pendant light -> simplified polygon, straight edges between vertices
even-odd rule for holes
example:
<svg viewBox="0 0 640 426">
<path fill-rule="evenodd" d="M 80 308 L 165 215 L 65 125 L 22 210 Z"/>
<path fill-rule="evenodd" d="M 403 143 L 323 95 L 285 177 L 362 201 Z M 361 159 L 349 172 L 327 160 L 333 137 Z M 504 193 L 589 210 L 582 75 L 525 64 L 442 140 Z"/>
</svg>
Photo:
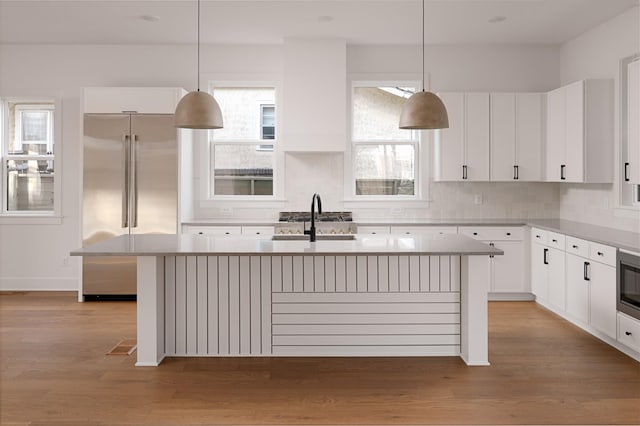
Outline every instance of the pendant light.
<svg viewBox="0 0 640 426">
<path fill-rule="evenodd" d="M 443 129 L 449 127 L 448 116 L 445 105 L 442 101 L 436 94 L 424 90 L 425 84 L 425 63 L 424 59 L 425 53 L 425 43 L 424 39 L 425 27 L 425 2 L 422 0 L 422 91 L 416 92 L 407 100 L 402 109 L 399 122 L 399 129 Z"/>
<path fill-rule="evenodd" d="M 175 127 L 181 128 L 200 129 L 218 129 L 223 128 L 223 120 L 221 111 L 219 106 L 215 99 L 209 93 L 200 91 L 200 0 L 197 0 L 197 31 L 198 35 L 197 42 L 197 91 L 190 92 L 181 99 L 178 104 L 175 111 Z"/>
</svg>

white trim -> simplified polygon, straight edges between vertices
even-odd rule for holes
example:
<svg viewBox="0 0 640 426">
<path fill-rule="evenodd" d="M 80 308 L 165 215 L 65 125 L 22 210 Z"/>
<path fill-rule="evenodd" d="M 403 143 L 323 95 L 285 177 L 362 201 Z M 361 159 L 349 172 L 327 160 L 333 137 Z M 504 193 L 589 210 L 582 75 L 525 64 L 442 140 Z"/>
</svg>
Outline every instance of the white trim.
<svg viewBox="0 0 640 426">
<path fill-rule="evenodd" d="M 429 182 L 428 167 L 430 159 L 430 137 L 425 131 L 412 131 L 412 138 L 404 140 L 384 140 L 376 141 L 370 140 L 362 141 L 353 139 L 353 92 L 356 87 L 401 86 L 415 87 L 417 91 L 422 89 L 420 78 L 412 79 L 413 75 L 392 73 L 386 74 L 375 73 L 369 74 L 354 73 L 349 75 L 351 88 L 348 97 L 349 144 L 344 154 L 344 208 L 371 208 L 380 207 L 381 204 L 392 203 L 396 206 L 403 205 L 407 207 L 428 207 L 429 189 Z M 404 144 L 413 145 L 415 150 L 414 163 L 414 188 L 415 194 L 411 196 L 393 195 L 384 196 L 356 195 L 354 171 L 354 154 L 353 149 L 355 145 L 384 145 L 386 144 Z"/>
<path fill-rule="evenodd" d="M 0 277 L 0 291 L 67 291 L 76 293 L 78 289 L 78 282 L 79 278 L 75 277 L 62 277 L 58 278 L 46 277 L 28 277 L 24 278 L 20 277 Z"/>
<path fill-rule="evenodd" d="M 0 142 L 0 180 L 2 200 L 0 202 L 0 224 L 19 224 L 23 223 L 56 224 L 61 224 L 62 174 L 63 167 L 62 160 L 63 156 L 62 137 L 63 132 L 62 119 L 63 112 L 61 99 L 54 97 L 46 98 L 14 97 L 0 98 L 0 104 L 2 111 L 2 116 L 0 122 L 1 135 Z M 7 204 L 7 171 L 6 164 L 9 159 L 22 160 L 32 160 L 37 159 L 53 161 L 54 165 L 53 206 L 52 210 L 40 211 L 9 211 Z M 9 103 L 29 103 L 34 105 L 16 105 L 16 112 L 22 109 L 51 110 L 52 118 L 50 124 L 52 131 L 53 154 L 40 156 L 30 155 L 8 155 L 9 124 Z M 17 134 L 20 129 L 15 129 Z"/>
</svg>

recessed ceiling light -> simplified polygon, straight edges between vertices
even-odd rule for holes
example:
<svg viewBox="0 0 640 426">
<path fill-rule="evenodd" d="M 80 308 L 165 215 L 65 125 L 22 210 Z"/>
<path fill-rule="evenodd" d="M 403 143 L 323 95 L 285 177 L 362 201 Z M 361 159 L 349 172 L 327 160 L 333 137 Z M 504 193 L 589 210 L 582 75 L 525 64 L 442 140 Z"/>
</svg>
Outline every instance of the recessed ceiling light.
<svg viewBox="0 0 640 426">
<path fill-rule="evenodd" d="M 319 16 L 317 19 L 318 22 L 326 23 L 330 22 L 334 20 L 334 17 L 326 15 L 322 15 L 324 16 Z"/>
<path fill-rule="evenodd" d="M 494 16 L 489 19 L 488 20 L 489 23 L 499 23 L 505 21 L 507 18 L 504 16 L 496 15 L 498 16 Z"/>
<path fill-rule="evenodd" d="M 149 22 L 158 22 L 160 19 L 160 17 L 156 15 L 143 15 L 139 17 L 142 20 Z"/>
</svg>

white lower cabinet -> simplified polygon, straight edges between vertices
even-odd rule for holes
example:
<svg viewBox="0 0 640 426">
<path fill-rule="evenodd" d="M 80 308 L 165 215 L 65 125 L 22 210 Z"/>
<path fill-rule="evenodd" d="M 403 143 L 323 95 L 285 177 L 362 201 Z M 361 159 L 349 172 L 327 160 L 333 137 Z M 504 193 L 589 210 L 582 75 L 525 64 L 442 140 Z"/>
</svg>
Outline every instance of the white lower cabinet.
<svg viewBox="0 0 640 426">
<path fill-rule="evenodd" d="M 445 234 L 455 234 L 458 232 L 458 228 L 454 226 L 391 226 L 389 231 L 393 234 L 420 235 Z"/>
<path fill-rule="evenodd" d="M 588 324 L 589 318 L 589 294 L 590 282 L 589 273 L 590 263 L 587 259 L 571 254 L 567 254 L 567 299 L 566 310 L 569 315 L 582 324 Z"/>
<path fill-rule="evenodd" d="M 207 225 L 201 226 L 183 225 L 183 233 L 192 234 L 197 234 L 204 235 L 202 234 L 223 236 L 226 235 L 240 235 L 242 232 L 242 226 L 221 226 Z"/>
<path fill-rule="evenodd" d="M 357 233 L 359 234 L 370 235 L 386 235 L 390 234 L 390 227 L 388 226 L 357 226 Z"/>
<path fill-rule="evenodd" d="M 532 291 L 536 297 L 536 301 L 595 335 L 609 337 L 613 341 L 617 340 L 629 346 L 625 340 L 633 342 L 626 334 L 621 337 L 619 329 L 620 319 L 616 307 L 616 249 L 612 247 L 543 230 L 531 228 L 531 279 Z M 561 249 L 562 244 L 566 241 L 565 250 Z M 627 324 L 624 317 L 622 323 Z"/>
<path fill-rule="evenodd" d="M 617 316 L 618 328 L 617 341 L 638 352 L 640 352 L 640 321 L 630 317 L 623 313 L 618 313 Z"/>
<path fill-rule="evenodd" d="M 590 325 L 605 334 L 614 339 L 616 338 L 616 268 L 611 266 L 595 262 L 593 262 L 591 269 L 590 304 L 590 314 L 589 319 Z"/>
<path fill-rule="evenodd" d="M 549 247 L 548 249 L 546 258 L 548 270 L 548 303 L 557 311 L 563 312 L 566 308 L 566 289 L 565 266 L 566 265 L 565 252 L 557 248 Z"/>
<path fill-rule="evenodd" d="M 491 257 L 490 272 L 490 299 L 509 300 L 509 299 L 522 300 L 521 295 L 529 293 L 525 272 L 526 270 L 524 236 L 524 231 L 522 227 L 479 227 L 466 226 L 458 228 L 459 233 L 484 242 L 503 251 L 504 255 L 495 256 Z"/>
</svg>

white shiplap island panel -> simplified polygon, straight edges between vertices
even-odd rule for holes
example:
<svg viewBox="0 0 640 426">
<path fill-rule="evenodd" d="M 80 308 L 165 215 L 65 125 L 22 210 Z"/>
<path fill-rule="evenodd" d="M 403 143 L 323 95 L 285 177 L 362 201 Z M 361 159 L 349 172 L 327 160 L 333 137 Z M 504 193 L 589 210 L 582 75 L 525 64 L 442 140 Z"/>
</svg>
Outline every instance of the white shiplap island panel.
<svg viewBox="0 0 640 426">
<path fill-rule="evenodd" d="M 138 365 L 158 365 L 166 356 L 461 356 L 468 365 L 488 365 L 487 324 L 487 297 L 489 274 L 489 255 L 501 255 L 501 251 L 461 235 L 403 236 L 382 236 L 359 238 L 355 241 L 273 241 L 263 238 L 219 238 L 207 235 L 171 236 L 140 235 L 119 237 L 71 253 L 75 255 L 136 255 L 138 259 Z"/>
</svg>

